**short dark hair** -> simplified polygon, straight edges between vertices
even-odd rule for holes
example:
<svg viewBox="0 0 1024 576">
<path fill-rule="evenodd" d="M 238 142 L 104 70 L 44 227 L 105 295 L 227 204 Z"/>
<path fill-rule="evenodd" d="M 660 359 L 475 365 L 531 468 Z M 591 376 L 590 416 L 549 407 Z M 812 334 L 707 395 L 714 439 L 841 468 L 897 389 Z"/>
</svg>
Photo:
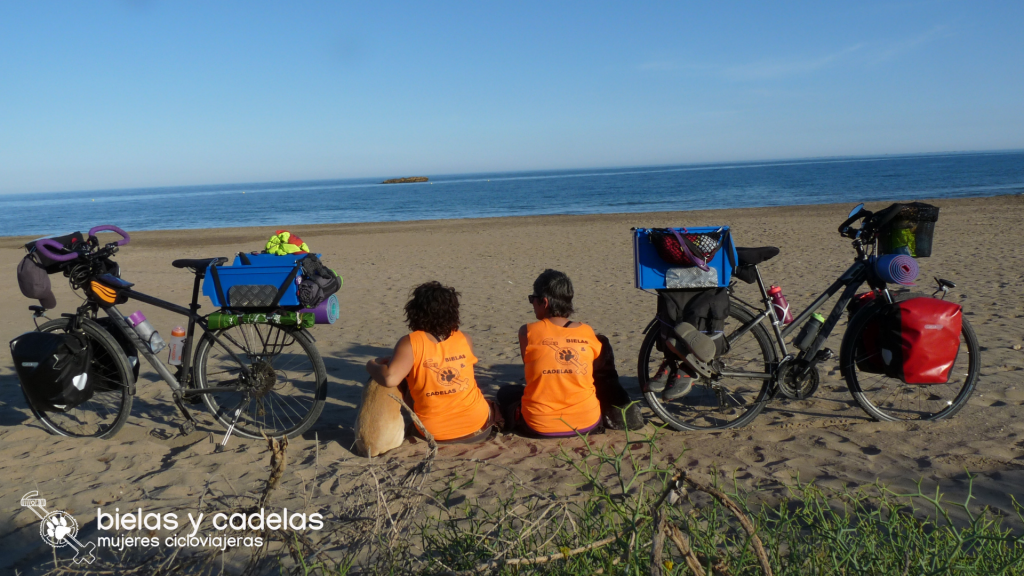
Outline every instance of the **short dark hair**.
<svg viewBox="0 0 1024 576">
<path fill-rule="evenodd" d="M 572 301 L 574 294 L 572 283 L 568 276 L 562 272 L 551 269 L 547 269 L 538 276 L 533 285 L 533 294 L 538 297 L 548 299 L 547 313 L 553 317 L 569 317 L 574 311 Z"/>
<path fill-rule="evenodd" d="M 431 334 L 440 339 L 445 339 L 458 329 L 460 324 L 459 309 L 459 294 L 454 288 L 445 286 L 436 281 L 430 281 L 415 287 L 411 294 L 411 298 L 405 306 L 405 315 L 408 327 L 413 331 L 424 331 Z"/>
</svg>

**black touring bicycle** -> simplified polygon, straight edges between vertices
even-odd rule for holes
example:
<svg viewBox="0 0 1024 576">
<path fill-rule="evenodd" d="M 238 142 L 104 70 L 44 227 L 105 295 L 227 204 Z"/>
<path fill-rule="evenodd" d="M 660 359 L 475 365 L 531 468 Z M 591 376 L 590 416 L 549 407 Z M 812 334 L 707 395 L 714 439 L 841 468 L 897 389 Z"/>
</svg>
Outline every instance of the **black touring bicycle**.
<svg viewBox="0 0 1024 576">
<path fill-rule="evenodd" d="M 310 428 L 322 411 L 326 394 L 326 369 L 313 339 L 302 324 L 287 321 L 299 317 L 275 309 L 246 309 L 248 321 L 211 322 L 212 315 L 200 315 L 198 302 L 201 284 L 208 270 L 226 263 L 227 258 L 186 259 L 174 260 L 172 266 L 194 273 L 193 299 L 187 308 L 138 292 L 132 283 L 120 278 L 120 269 L 111 257 L 130 240 L 128 234 L 114 226 L 101 226 L 91 229 L 86 240 L 68 246 L 54 239 L 42 239 L 34 243 L 34 250 L 49 264 L 48 272 L 62 272 L 74 290 L 84 293 L 84 300 L 77 311 L 39 325 L 45 309 L 31 305 L 38 332 L 78 335 L 87 345 L 91 396 L 73 406 L 43 407 L 25 395 L 34 414 L 46 429 L 61 436 L 111 438 L 122 428 L 128 418 L 136 391 L 140 357 L 145 359 L 172 390 L 174 402 L 183 417 L 182 434 L 195 430 L 196 422 L 186 405 L 202 404 L 227 431 L 221 444 L 226 444 L 232 433 L 248 438 L 295 437 Z M 189 318 L 179 366 L 170 368 L 159 359 L 117 306 L 133 299 Z M 95 235 L 101 231 L 116 232 L 122 239 L 102 246 Z M 220 318 L 242 319 L 241 311 L 223 306 L 216 312 Z"/>
<path fill-rule="evenodd" d="M 840 371 L 856 403 L 873 419 L 883 421 L 938 420 L 952 416 L 966 404 L 976 385 L 980 368 L 980 349 L 974 332 L 966 317 L 951 338 L 948 376 L 921 384 L 879 368 L 884 351 L 871 344 L 880 323 L 895 304 L 916 295 L 890 291 L 874 265 L 880 241 L 900 216 L 901 204 L 872 214 L 861 204 L 854 208 L 838 230 L 843 237 L 851 239 L 856 255 L 852 265 L 787 326 L 779 316 L 756 265 L 779 254 L 778 247 L 736 248 L 738 260 L 734 276 L 759 287 L 760 306 L 743 300 L 735 292 L 735 279 L 728 288 L 728 313 L 724 327 L 725 348 L 693 382 L 690 391 L 677 400 L 666 401 L 662 394 L 651 391 L 648 384 L 664 362 L 662 321 L 656 316 L 647 326 L 638 359 L 638 381 L 650 408 L 669 426 L 677 430 L 707 430 L 731 428 L 749 424 L 777 394 L 794 400 L 808 397 L 816 391 L 820 380 L 818 365 L 835 357 L 835 353 L 823 344 L 846 313 L 850 318 L 838 352 Z M 809 322 L 815 312 L 840 290 L 840 296 L 830 314 L 821 322 L 816 335 L 812 331 L 801 348 L 787 346 L 786 339 Z M 937 289 L 931 296 L 945 295 L 956 286 L 948 280 L 936 279 Z M 856 294 L 866 282 L 871 292 Z"/>
</svg>

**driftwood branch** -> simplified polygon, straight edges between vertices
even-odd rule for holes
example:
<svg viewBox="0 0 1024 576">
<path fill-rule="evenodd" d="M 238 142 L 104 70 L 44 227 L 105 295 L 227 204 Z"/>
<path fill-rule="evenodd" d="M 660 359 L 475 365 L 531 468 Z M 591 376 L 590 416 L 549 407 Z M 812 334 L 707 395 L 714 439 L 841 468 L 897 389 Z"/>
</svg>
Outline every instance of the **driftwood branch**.
<svg viewBox="0 0 1024 576">
<path fill-rule="evenodd" d="M 264 490 L 259 499 L 256 508 L 263 508 L 268 500 L 271 492 L 277 487 L 283 475 L 287 465 L 286 452 L 288 441 L 287 437 L 283 437 L 280 441 L 266 436 L 265 432 L 261 431 L 263 438 L 268 442 L 268 446 L 271 452 L 271 472 Z"/>
<path fill-rule="evenodd" d="M 519 558 L 504 560 L 492 560 L 478 565 L 470 570 L 441 572 L 442 576 L 468 576 L 495 569 L 503 566 L 508 567 L 519 567 L 543 564 L 566 558 L 603 547 L 615 541 L 619 536 L 613 535 L 584 546 L 566 551 L 544 556 L 529 558 Z"/>
<path fill-rule="evenodd" d="M 689 569 L 696 576 L 707 576 L 700 562 L 690 547 L 687 537 L 673 524 L 668 527 L 669 532 L 668 535 L 684 558 Z"/>
<path fill-rule="evenodd" d="M 712 496 L 733 513 L 749 536 L 763 573 L 766 576 L 773 576 L 768 556 L 751 520 L 742 511 L 727 495 L 710 484 L 696 480 L 684 475 L 684 480 L 691 488 L 702 491 Z"/>
</svg>

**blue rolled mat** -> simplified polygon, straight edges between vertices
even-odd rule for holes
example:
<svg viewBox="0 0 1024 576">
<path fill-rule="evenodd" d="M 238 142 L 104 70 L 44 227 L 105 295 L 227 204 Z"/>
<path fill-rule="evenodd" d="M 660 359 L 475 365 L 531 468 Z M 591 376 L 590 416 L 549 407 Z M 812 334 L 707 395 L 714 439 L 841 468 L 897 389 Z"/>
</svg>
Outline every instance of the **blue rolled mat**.
<svg viewBox="0 0 1024 576">
<path fill-rule="evenodd" d="M 888 283 L 894 283 L 906 286 L 912 286 L 919 273 L 919 268 L 915 259 L 911 256 L 900 254 L 889 254 L 877 258 L 875 265 L 876 274 Z"/>
</svg>

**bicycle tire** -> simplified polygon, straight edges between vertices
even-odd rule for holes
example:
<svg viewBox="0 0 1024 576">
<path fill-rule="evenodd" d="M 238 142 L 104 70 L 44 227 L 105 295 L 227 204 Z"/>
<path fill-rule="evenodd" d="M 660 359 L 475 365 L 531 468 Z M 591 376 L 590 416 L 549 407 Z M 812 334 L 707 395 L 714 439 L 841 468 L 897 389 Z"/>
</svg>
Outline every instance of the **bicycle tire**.
<svg viewBox="0 0 1024 576">
<path fill-rule="evenodd" d="M 265 324 L 243 324 L 215 332 L 216 336 L 245 362 L 254 377 L 236 390 L 201 394 L 204 405 L 221 425 L 227 428 L 244 398 L 245 390 L 262 395 L 245 403 L 233 432 L 247 438 L 260 439 L 265 432 L 268 437 L 295 437 L 307 431 L 321 414 L 326 396 L 326 369 L 320 355 L 308 333 L 300 329 L 291 329 Z M 236 360 L 214 341 L 210 334 L 204 334 L 196 350 L 194 364 L 196 389 L 230 386 L 235 384 L 241 371 Z"/>
<path fill-rule="evenodd" d="M 692 391 L 685 396 L 667 403 L 663 402 L 661 394 L 647 391 L 647 383 L 661 364 L 655 347 L 659 327 L 655 324 L 645 337 L 638 358 L 638 379 L 648 406 L 668 426 L 679 431 L 718 430 L 744 426 L 753 420 L 764 408 L 773 395 L 772 378 L 760 380 L 736 378 L 710 380 L 703 377 L 694 381 Z M 778 359 L 774 345 L 762 321 L 735 341 L 715 362 L 731 371 L 748 366 L 747 370 L 757 370 L 770 374 Z M 754 319 L 755 315 L 745 307 L 733 301 L 730 305 L 730 311 L 725 328 L 726 338 L 733 336 L 736 330 Z M 728 406 L 722 405 L 726 397 L 734 401 Z"/>
<path fill-rule="evenodd" d="M 975 388 L 980 370 L 980 348 L 972 327 L 966 318 L 962 318 L 961 345 L 948 382 L 944 384 L 917 385 L 904 383 L 899 379 L 862 371 L 857 363 L 868 358 L 859 348 L 863 331 L 871 319 L 883 310 L 883 305 L 871 305 L 855 315 L 843 339 L 840 350 L 840 370 L 854 399 L 867 414 L 877 421 L 935 421 L 950 417 L 963 408 Z M 962 371 L 966 364 L 966 374 Z"/>
<path fill-rule="evenodd" d="M 33 413 L 42 425 L 51 433 L 67 437 L 91 437 L 103 439 L 111 438 L 121 430 L 130 414 L 133 397 L 130 393 L 130 389 L 135 380 L 132 366 L 120 345 L 105 329 L 91 320 L 84 319 L 82 329 L 92 350 L 92 358 L 89 374 L 96 384 L 106 384 L 95 391 L 91 398 L 67 412 L 46 412 L 38 410 L 26 399 Z M 41 332 L 68 332 L 71 319 L 61 318 L 45 323 L 37 328 Z"/>
</svg>

